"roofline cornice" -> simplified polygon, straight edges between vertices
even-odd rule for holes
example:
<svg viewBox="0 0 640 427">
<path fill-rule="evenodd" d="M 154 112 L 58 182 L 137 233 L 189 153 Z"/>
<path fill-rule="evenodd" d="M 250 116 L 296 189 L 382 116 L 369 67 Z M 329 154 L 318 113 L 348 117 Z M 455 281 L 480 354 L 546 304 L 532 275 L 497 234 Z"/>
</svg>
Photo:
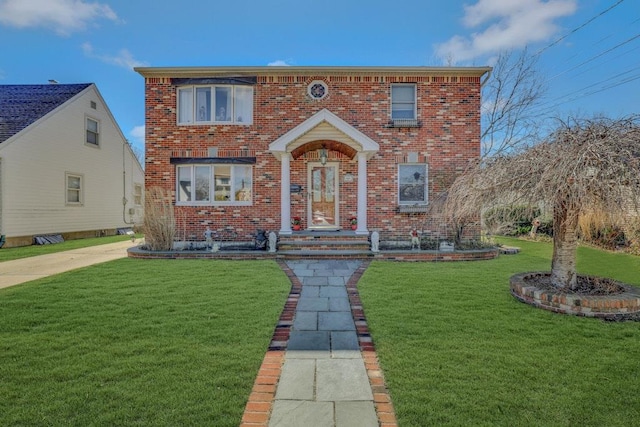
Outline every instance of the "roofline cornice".
<svg viewBox="0 0 640 427">
<path fill-rule="evenodd" d="M 134 70 L 146 78 L 163 77 L 202 77 L 222 75 L 246 76 L 253 75 L 289 75 L 293 74 L 314 76 L 326 74 L 353 75 L 363 74 L 392 75 L 396 74 L 409 75 L 431 75 L 442 76 L 446 75 L 469 76 L 475 76 L 480 77 L 489 72 L 493 69 L 487 66 L 479 67 L 449 67 L 419 66 L 247 66 L 243 67 L 233 66 L 208 66 L 206 67 L 135 67 Z"/>
</svg>

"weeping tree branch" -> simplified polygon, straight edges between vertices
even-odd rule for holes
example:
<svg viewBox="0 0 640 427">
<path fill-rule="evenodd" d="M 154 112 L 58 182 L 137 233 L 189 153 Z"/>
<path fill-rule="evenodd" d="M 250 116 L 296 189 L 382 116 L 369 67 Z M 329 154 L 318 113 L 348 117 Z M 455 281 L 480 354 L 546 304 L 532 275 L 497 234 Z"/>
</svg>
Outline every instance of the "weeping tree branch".
<svg viewBox="0 0 640 427">
<path fill-rule="evenodd" d="M 515 150 L 482 160 L 457 180 L 450 189 L 444 210 L 452 217 L 460 220 L 477 216 L 481 209 L 491 204 L 525 204 L 532 210 L 542 203 L 554 208 L 554 252 L 552 264 L 552 281 L 556 287 L 573 288 L 576 282 L 575 262 L 576 240 L 580 217 L 598 209 L 607 220 L 613 221 L 630 212 L 640 215 L 640 115 L 616 120 L 598 118 L 587 120 L 572 119 L 558 123 L 557 129 L 542 142 L 532 147 Z"/>
</svg>

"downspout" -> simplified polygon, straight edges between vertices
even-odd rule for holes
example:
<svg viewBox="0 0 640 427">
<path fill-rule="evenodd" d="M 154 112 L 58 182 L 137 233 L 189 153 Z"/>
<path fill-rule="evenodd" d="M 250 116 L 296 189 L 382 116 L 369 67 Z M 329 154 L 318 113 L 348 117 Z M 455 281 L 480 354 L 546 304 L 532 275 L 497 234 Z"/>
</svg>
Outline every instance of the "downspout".
<svg viewBox="0 0 640 427">
<path fill-rule="evenodd" d="M 122 218 L 124 223 L 128 225 L 134 225 L 136 221 L 133 221 L 133 217 L 131 214 L 131 221 L 127 221 L 126 216 L 126 209 L 128 201 L 126 197 L 126 167 L 125 156 L 127 143 L 126 141 L 123 143 L 122 158 L 123 193 L 123 197 L 122 199 L 123 205 Z"/>
</svg>

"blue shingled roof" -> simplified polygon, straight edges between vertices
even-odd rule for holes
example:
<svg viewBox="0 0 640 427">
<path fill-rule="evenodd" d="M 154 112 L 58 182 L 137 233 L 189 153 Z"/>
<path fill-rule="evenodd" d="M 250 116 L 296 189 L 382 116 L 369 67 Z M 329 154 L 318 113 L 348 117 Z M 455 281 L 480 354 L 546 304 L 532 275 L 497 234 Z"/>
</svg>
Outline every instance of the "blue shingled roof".
<svg viewBox="0 0 640 427">
<path fill-rule="evenodd" d="M 67 101 L 74 96 L 92 84 L 85 83 L 83 84 L 55 84 L 33 85 L 0 85 L 0 144 L 6 140 Z"/>
</svg>

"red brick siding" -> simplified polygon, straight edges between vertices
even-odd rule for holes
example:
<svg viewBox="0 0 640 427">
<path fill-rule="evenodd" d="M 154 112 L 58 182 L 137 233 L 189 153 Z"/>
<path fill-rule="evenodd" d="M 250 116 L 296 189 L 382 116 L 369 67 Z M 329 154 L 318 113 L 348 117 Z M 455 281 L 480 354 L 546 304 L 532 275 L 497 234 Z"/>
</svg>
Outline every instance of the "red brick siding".
<svg viewBox="0 0 640 427">
<path fill-rule="evenodd" d="M 238 239 L 250 239 L 256 228 L 280 230 L 280 162 L 268 152 L 269 143 L 321 110 L 326 108 L 378 143 L 381 149 L 368 163 L 368 229 L 379 229 L 385 238 L 398 237 L 406 238 L 410 229 L 421 223 L 421 215 L 397 213 L 397 164 L 410 152 L 416 152 L 429 164 L 429 198 L 445 189 L 480 152 L 480 77 L 452 76 L 353 75 L 281 76 L 260 74 L 254 90 L 254 118 L 252 126 L 220 125 L 202 125 L 176 126 L 176 87 L 172 86 L 169 78 L 146 78 L 146 187 L 160 186 L 175 193 L 175 166 L 168 163 L 173 150 L 205 150 L 209 147 L 217 147 L 221 150 L 245 149 L 254 152 L 257 160 L 253 173 L 253 206 L 175 207 L 180 238 L 194 236 L 200 239 L 207 224 L 216 230 L 236 233 Z M 396 82 L 417 82 L 418 119 L 423 123 L 420 128 L 387 128 L 390 117 L 390 84 Z M 341 227 L 348 229 L 348 218 L 357 213 L 357 179 L 350 183 L 340 183 L 340 211 Z M 291 182 L 306 186 L 306 163 L 315 159 L 313 152 L 291 161 Z M 328 84 L 329 94 L 320 102 L 307 97 L 307 84 L 313 80 L 322 80 Z M 332 149 L 330 159 L 340 159 L 339 177 L 349 172 L 357 176 L 357 162 Z M 291 194 L 291 216 L 302 216 L 306 227 L 306 197 L 302 194 Z"/>
</svg>

